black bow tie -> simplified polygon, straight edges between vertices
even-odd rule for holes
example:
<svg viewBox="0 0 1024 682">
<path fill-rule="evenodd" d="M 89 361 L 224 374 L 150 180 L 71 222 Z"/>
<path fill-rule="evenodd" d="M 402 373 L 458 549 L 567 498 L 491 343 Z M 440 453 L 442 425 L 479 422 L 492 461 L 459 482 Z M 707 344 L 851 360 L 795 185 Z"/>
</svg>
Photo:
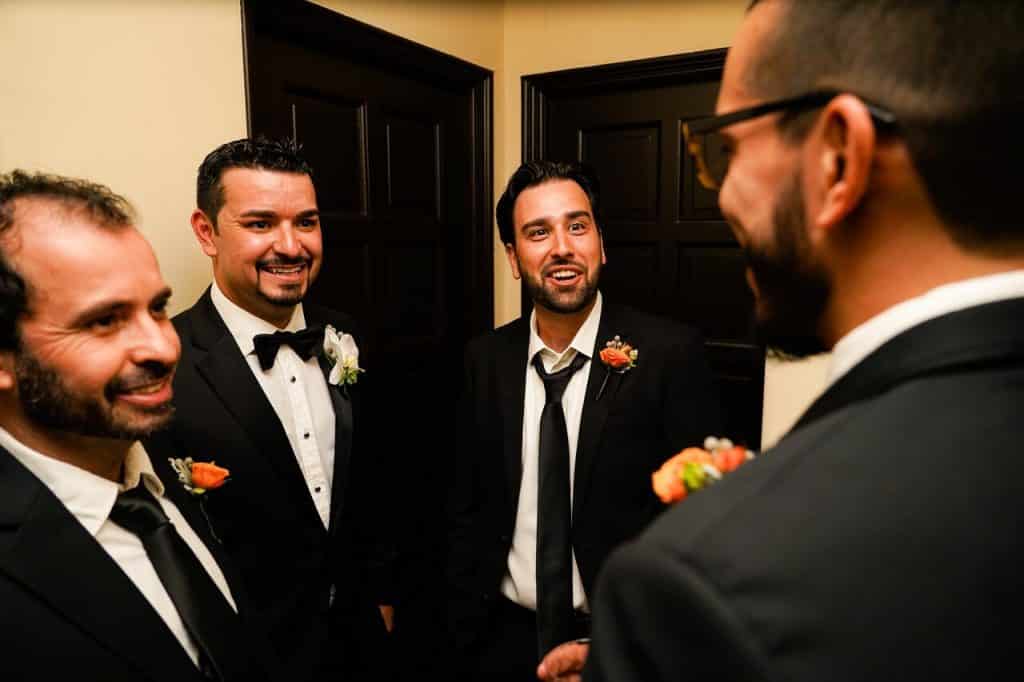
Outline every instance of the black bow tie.
<svg viewBox="0 0 1024 682">
<path fill-rule="evenodd" d="M 304 361 L 309 359 L 322 347 L 324 335 L 324 328 L 320 326 L 313 326 L 297 332 L 278 331 L 271 334 L 258 334 L 253 339 L 254 347 L 261 369 L 265 371 L 273 367 L 280 345 L 288 345 Z"/>
</svg>

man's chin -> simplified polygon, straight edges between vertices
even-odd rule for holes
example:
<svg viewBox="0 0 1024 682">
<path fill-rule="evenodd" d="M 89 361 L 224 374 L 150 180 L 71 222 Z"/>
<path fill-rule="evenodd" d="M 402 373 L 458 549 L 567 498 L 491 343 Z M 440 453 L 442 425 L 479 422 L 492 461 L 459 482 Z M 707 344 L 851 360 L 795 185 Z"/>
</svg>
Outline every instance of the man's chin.
<svg viewBox="0 0 1024 682">
<path fill-rule="evenodd" d="M 756 337 L 759 344 L 767 348 L 769 356 L 781 360 L 798 360 L 829 351 L 814 333 L 800 331 L 791 326 L 781 324 L 775 320 L 764 322 L 758 321 L 756 329 Z"/>
<path fill-rule="evenodd" d="M 290 308 L 295 306 L 302 302 L 308 288 L 304 285 L 301 287 L 297 287 L 293 290 L 279 290 L 272 292 L 261 292 L 263 299 L 275 307 L 284 308 Z"/>
</svg>

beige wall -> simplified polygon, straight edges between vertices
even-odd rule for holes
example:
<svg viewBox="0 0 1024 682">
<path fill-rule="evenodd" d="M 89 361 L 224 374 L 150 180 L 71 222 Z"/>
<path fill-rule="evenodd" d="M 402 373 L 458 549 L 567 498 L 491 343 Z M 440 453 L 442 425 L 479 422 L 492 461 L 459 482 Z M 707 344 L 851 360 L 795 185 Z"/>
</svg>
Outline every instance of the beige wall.
<svg viewBox="0 0 1024 682">
<path fill-rule="evenodd" d="M 165 277 L 174 289 L 172 311 L 189 306 L 210 280 L 209 262 L 196 245 L 187 220 L 194 202 L 194 173 L 203 156 L 218 143 L 246 135 L 240 11 L 238 0 L 179 0 L 129 3 L 119 0 L 0 0 L 0 165 L 0 169 L 24 168 L 87 177 L 108 185 L 129 198 L 140 211 L 141 226 L 156 249 Z"/>
<path fill-rule="evenodd" d="M 21 167 L 91 177 L 128 196 L 140 210 L 142 227 L 154 245 L 166 277 L 174 289 L 173 312 L 190 305 L 210 280 L 208 261 L 195 244 L 186 220 L 193 204 L 194 171 L 205 153 L 221 142 L 243 136 L 246 130 L 239 0 L 166 0 L 128 3 L 123 0 L 0 0 L 0 109 L 0 170 Z M 322 0 L 318 4 L 494 71 L 495 194 L 520 160 L 520 77 L 528 74 L 727 46 L 742 17 L 747 0 Z M 765 435 L 768 443 L 784 430 L 821 386 L 822 362 L 794 368 L 770 366 L 766 382 Z M 519 291 L 495 238 L 495 323 L 502 323 L 519 316 Z"/>
</svg>

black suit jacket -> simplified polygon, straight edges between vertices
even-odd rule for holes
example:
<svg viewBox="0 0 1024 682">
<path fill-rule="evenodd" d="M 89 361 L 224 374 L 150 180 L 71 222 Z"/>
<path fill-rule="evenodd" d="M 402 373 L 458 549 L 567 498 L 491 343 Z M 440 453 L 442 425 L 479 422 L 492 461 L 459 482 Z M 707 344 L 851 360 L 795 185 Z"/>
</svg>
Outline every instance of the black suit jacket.
<svg viewBox="0 0 1024 682">
<path fill-rule="evenodd" d="M 4 651 L 2 679 L 9 681 L 45 680 L 186 682 L 204 679 L 162 619 L 119 566 L 41 481 L 5 450 L 0 447 L 0 651 Z M 247 611 L 243 593 L 194 502 L 184 498 L 177 487 L 166 492 L 220 565 L 241 614 Z M 274 679 L 276 672 L 257 633 L 246 632 L 247 646 L 232 679 L 240 681 Z"/>
<path fill-rule="evenodd" d="M 585 679 L 593 681 L 703 679 L 730 680 L 975 680 L 983 670 L 1014 671 L 1019 620 L 1024 601 L 1019 574 L 1024 552 L 1019 533 L 1024 517 L 1024 459 L 1019 455 L 1024 436 L 1024 298 L 966 309 L 921 324 L 887 342 L 826 391 L 780 444 L 711 489 L 691 496 L 609 559 L 595 600 L 594 641 Z"/>
<path fill-rule="evenodd" d="M 295 680 L 303 680 L 346 674 L 346 679 L 376 679 L 363 655 L 380 651 L 386 636 L 376 604 L 380 589 L 370 572 L 378 555 L 371 495 L 378 493 L 369 457 L 373 451 L 361 445 L 360 395 L 364 382 L 373 380 L 369 372 L 347 389 L 329 385 L 336 421 L 335 460 L 329 529 L 324 528 L 282 425 L 231 334 L 214 307 L 208 290 L 193 307 L 172 320 L 182 342 L 182 356 L 174 381 L 175 418 L 170 428 L 152 439 L 148 445 L 156 468 L 169 486 L 174 477 L 166 457 L 186 457 L 215 462 L 231 471 L 230 482 L 207 495 L 206 507 L 213 526 L 242 577 L 255 613 Z M 361 340 L 352 318 L 311 304 L 303 304 L 307 325 L 328 324 Z"/>
<path fill-rule="evenodd" d="M 651 475 L 663 461 L 686 446 L 697 445 L 720 428 L 719 400 L 699 333 L 690 328 L 605 301 L 589 372 L 577 448 L 573 500 L 573 545 L 585 592 L 590 596 L 598 570 L 612 548 L 638 533 L 663 508 L 651 489 Z M 449 605 L 457 645 L 466 646 L 480 629 L 489 605 L 497 600 L 513 536 L 521 478 L 522 434 L 530 318 L 524 317 L 472 341 L 467 348 L 465 386 L 459 409 L 457 455 L 451 508 L 449 572 L 452 596 Z M 636 367 L 624 373 L 609 373 L 597 354 L 617 334 L 640 351 Z"/>
</svg>

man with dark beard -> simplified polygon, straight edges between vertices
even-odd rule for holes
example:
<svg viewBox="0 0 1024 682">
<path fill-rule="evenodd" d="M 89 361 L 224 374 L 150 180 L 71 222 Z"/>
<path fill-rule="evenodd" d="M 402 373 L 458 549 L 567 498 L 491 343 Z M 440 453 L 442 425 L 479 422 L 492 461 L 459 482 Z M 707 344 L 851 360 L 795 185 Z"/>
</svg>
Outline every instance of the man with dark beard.
<svg viewBox="0 0 1024 682">
<path fill-rule="evenodd" d="M 134 225 L 129 204 L 104 187 L 84 181 L 17 171 L 0 177 L 0 605 L 0 646 L 5 680 L 267 680 L 260 639 L 245 631 L 237 612 L 242 596 L 196 503 L 177 480 L 162 486 L 147 452 L 136 441 L 167 425 L 173 413 L 171 384 L 180 344 L 165 311 L 170 292 L 160 273 L 153 251 Z"/>
<path fill-rule="evenodd" d="M 1024 433 L 1024 232 L 1019 203 L 1019 164 L 1024 155 L 1024 100 L 1020 93 L 1024 3 L 1001 0 L 754 0 L 727 58 L 715 117 L 688 123 L 688 143 L 707 186 L 720 188 L 719 204 L 748 254 L 759 319 L 766 336 L 790 354 L 832 349 L 828 388 L 777 446 L 708 491 L 689 498 L 608 559 L 595 599 L 594 640 L 584 679 L 596 681 L 741 680 L 958 680 L 1017 675 L 1018 623 L 1024 602 L 1021 584 L 1024 461 L 1019 455 Z M 578 668 L 586 647 L 568 644 L 545 661 L 539 673 L 548 680 Z M 725 141 L 729 162 L 716 167 L 702 154 L 715 134 Z"/>
<path fill-rule="evenodd" d="M 466 352 L 465 385 L 458 412 L 458 434 L 450 529 L 450 619 L 457 652 L 457 674 L 469 679 L 530 680 L 542 655 L 559 642 L 589 635 L 589 597 L 602 562 L 613 547 L 639 532 L 663 507 L 651 490 L 651 475 L 666 458 L 720 430 L 718 395 L 697 331 L 602 300 L 598 282 L 605 257 L 599 222 L 599 196 L 596 178 L 579 165 L 540 161 L 523 164 L 513 175 L 497 206 L 497 222 L 514 277 L 522 280 L 534 304 L 532 313 L 470 342 Z"/>
<path fill-rule="evenodd" d="M 215 460 L 232 471 L 232 484 L 207 503 L 210 520 L 241 573 L 259 619 L 295 681 L 387 679 L 387 635 L 382 615 L 385 587 L 372 569 L 382 558 L 377 522 L 378 478 L 373 470 L 374 443 L 366 441 L 363 390 L 367 380 L 361 376 L 358 345 L 364 340 L 350 316 L 302 301 L 321 269 L 323 247 L 320 220 L 311 169 L 293 142 L 243 139 L 220 145 L 203 160 L 197 176 L 197 205 L 190 220 L 201 249 L 212 259 L 214 282 L 196 304 L 172 320 L 182 340 L 182 359 L 174 381 L 176 415 L 169 428 L 148 443 L 154 452 L 179 453 Z M 165 467 L 161 474 L 169 479 L 175 474 Z"/>
</svg>

